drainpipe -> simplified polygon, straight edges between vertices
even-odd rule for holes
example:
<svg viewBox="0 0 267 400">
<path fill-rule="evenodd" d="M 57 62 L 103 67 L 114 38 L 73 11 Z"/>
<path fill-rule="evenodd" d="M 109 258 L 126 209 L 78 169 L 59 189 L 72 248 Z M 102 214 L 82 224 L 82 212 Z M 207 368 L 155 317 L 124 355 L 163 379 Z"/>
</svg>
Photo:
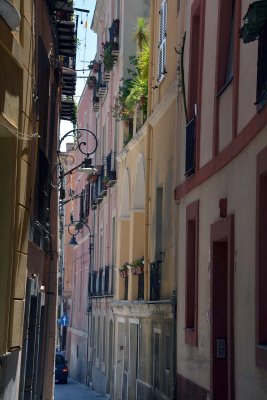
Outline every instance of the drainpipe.
<svg viewBox="0 0 267 400">
<path fill-rule="evenodd" d="M 176 400 L 176 376 L 177 364 L 176 360 L 177 356 L 177 339 L 176 341 L 177 335 L 177 294 L 176 289 L 173 289 L 172 292 L 171 301 L 172 305 L 173 323 L 173 374 L 172 393 L 172 400 Z"/>
<path fill-rule="evenodd" d="M 145 233 L 144 256 L 144 300 L 149 300 L 150 286 L 150 268 L 149 263 L 150 259 L 149 254 L 149 228 L 150 222 L 149 218 L 150 214 L 150 182 L 151 160 L 151 152 L 152 130 L 151 124 L 148 123 L 148 128 L 146 146 L 146 160 L 145 183 Z M 154 37 L 154 24 L 152 23 L 155 10 L 155 3 L 154 1 L 151 2 L 150 29 L 150 57 L 149 68 L 148 91 L 148 103 L 147 108 L 148 120 L 150 116 L 152 108 L 152 88 L 153 66 L 153 59 Z"/>
</svg>

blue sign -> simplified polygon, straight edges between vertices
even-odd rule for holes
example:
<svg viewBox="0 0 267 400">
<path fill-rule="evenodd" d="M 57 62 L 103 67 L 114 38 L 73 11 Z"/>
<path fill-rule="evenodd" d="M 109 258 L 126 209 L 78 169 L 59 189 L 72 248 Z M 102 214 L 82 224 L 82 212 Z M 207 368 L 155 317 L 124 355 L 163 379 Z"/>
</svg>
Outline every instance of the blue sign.
<svg viewBox="0 0 267 400">
<path fill-rule="evenodd" d="M 63 326 L 69 326 L 69 316 L 66 314 L 65 314 L 61 316 L 60 320 L 60 324 Z"/>
</svg>

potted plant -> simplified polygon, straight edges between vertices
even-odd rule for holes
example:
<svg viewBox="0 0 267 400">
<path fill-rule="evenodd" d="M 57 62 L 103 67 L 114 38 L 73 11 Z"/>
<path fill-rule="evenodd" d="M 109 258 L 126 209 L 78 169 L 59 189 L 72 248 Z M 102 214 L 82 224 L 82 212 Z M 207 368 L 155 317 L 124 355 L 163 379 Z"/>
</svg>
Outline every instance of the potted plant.
<svg viewBox="0 0 267 400">
<path fill-rule="evenodd" d="M 122 266 L 118 268 L 119 273 L 120 275 L 120 277 L 125 278 L 127 278 L 128 274 L 128 262 L 125 262 Z"/>
<path fill-rule="evenodd" d="M 144 257 L 142 257 L 140 258 L 135 260 L 130 264 L 131 270 L 133 274 L 138 275 L 143 274 L 144 270 Z"/>
<path fill-rule="evenodd" d="M 115 62 L 114 58 L 112 54 L 112 44 L 109 42 L 107 42 L 103 44 L 104 53 L 103 54 L 103 60 L 104 68 L 105 72 L 108 72 L 112 70 Z"/>
</svg>

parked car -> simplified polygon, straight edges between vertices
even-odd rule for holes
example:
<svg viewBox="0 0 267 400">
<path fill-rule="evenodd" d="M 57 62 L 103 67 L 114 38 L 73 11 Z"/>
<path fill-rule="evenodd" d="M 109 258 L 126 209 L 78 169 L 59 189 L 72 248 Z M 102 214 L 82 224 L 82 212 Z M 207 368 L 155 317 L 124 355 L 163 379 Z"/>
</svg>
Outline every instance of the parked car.
<svg viewBox="0 0 267 400">
<path fill-rule="evenodd" d="M 56 354 L 55 357 L 55 381 L 57 381 L 60 383 L 62 383 L 67 384 L 68 376 L 68 371 L 67 362 L 63 356 L 64 355 L 58 354 Z"/>
</svg>

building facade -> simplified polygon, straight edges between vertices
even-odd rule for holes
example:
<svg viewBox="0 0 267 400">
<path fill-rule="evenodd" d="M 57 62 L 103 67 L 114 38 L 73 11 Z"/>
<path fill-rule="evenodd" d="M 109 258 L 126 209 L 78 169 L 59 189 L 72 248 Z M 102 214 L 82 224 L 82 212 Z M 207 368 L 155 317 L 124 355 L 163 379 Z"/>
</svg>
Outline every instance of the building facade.
<svg viewBox="0 0 267 400">
<path fill-rule="evenodd" d="M 73 13 L 73 5 L 62 6 L 61 2 L 39 1 L 2 1 L 0 8 L 1 41 L 0 39 L 1 63 L 1 179 L 5 189 L 1 198 L 1 235 L 3 239 L 1 246 L 3 257 L 1 263 L 1 279 L 0 312 L 1 316 L 0 353 L 0 397 L 4 399 L 17 399 L 40 398 L 49 400 L 53 397 L 54 379 L 54 359 L 56 328 L 58 229 L 57 154 L 59 117 L 64 118 L 63 96 L 67 86 L 64 77 L 63 58 L 73 56 L 76 50 L 73 24 L 70 20 Z M 70 38 L 66 51 L 64 30 L 66 26 Z"/>
<path fill-rule="evenodd" d="M 184 91 L 187 107 L 180 114 L 179 146 L 177 146 L 178 172 L 175 196 L 177 213 L 175 222 L 177 242 L 176 261 L 178 278 L 177 319 L 177 398 L 186 400 L 190 393 L 194 399 L 266 399 L 266 335 L 265 322 L 266 299 L 262 296 L 266 278 L 263 257 L 266 240 L 265 211 L 263 205 L 266 194 L 266 147 L 267 143 L 264 71 L 267 59 L 262 55 L 266 49 L 266 18 L 259 24 L 259 15 L 266 15 L 266 6 L 263 1 L 255 2 L 249 7 L 249 1 L 198 1 L 180 2 L 179 18 L 187 35 L 183 51 Z M 255 22 L 256 30 L 251 34 L 251 14 L 256 15 Z M 244 27 L 243 19 L 247 13 Z"/>
</svg>

